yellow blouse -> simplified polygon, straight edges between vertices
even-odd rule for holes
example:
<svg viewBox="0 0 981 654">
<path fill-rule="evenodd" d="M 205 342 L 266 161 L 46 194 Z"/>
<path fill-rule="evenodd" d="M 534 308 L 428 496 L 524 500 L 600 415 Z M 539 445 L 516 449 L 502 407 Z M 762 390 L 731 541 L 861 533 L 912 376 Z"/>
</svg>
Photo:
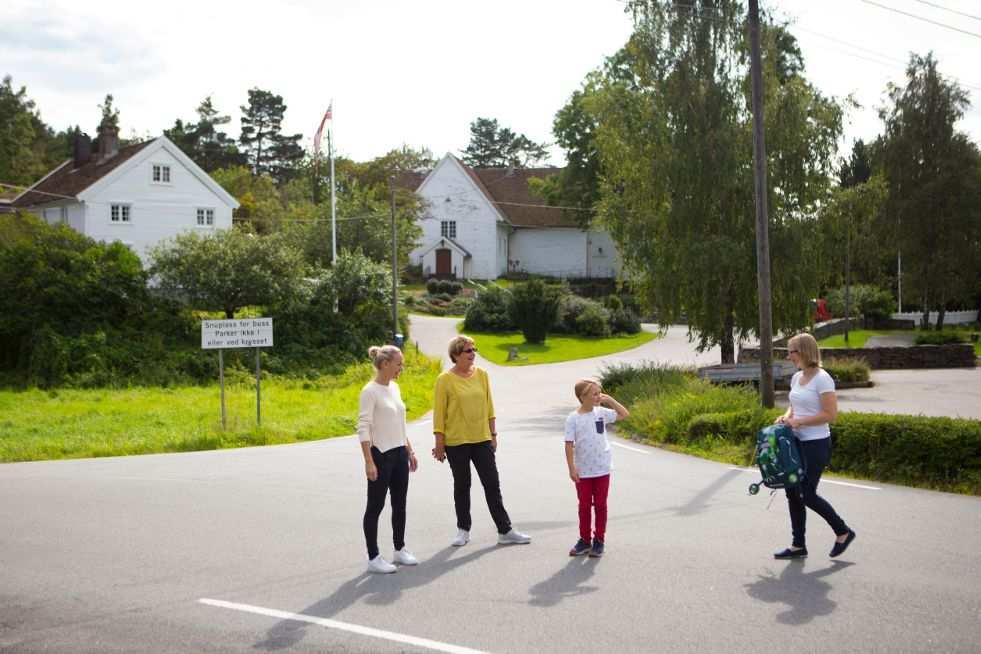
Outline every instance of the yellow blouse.
<svg viewBox="0 0 981 654">
<path fill-rule="evenodd" d="M 433 431 L 445 434 L 445 445 L 450 446 L 487 441 L 491 438 L 488 420 L 495 417 L 495 413 L 487 372 L 480 368 L 475 368 L 474 373 L 470 378 L 464 378 L 448 370 L 442 373 L 436 381 L 434 404 Z"/>
</svg>

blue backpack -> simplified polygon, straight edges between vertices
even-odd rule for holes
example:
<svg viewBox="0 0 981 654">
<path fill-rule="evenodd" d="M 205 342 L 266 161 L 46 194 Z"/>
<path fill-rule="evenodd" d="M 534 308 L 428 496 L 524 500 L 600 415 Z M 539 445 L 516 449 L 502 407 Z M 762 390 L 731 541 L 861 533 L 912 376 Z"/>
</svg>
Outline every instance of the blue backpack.
<svg viewBox="0 0 981 654">
<path fill-rule="evenodd" d="M 801 455 L 799 442 L 790 426 L 783 424 L 773 424 L 765 427 L 758 432 L 754 460 L 758 467 L 762 476 L 761 483 L 771 489 L 788 488 L 795 488 L 800 485 L 806 473 L 805 465 Z M 749 485 L 749 495 L 756 495 L 760 489 L 760 482 Z"/>
</svg>

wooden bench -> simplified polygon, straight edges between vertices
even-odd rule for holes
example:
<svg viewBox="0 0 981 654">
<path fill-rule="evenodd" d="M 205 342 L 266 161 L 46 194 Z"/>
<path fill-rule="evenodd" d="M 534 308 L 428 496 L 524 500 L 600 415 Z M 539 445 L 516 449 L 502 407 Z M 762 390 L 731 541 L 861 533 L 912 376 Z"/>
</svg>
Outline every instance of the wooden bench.
<svg viewBox="0 0 981 654">
<path fill-rule="evenodd" d="M 725 384 L 751 383 L 758 384 L 761 376 L 761 365 L 757 362 L 738 364 L 725 364 L 698 368 L 698 376 L 714 383 Z M 774 381 L 789 384 L 790 379 L 797 370 L 793 363 L 786 361 L 778 361 L 772 363 Z"/>
</svg>

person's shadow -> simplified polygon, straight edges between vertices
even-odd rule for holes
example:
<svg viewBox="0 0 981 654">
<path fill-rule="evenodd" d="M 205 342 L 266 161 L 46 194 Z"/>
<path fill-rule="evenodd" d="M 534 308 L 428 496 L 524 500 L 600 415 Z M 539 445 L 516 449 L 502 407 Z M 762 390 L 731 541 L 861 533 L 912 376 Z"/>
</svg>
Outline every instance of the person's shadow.
<svg viewBox="0 0 981 654">
<path fill-rule="evenodd" d="M 330 595 L 298 612 L 304 615 L 327 618 L 335 615 L 362 599 L 369 604 L 380 605 L 392 604 L 400 598 L 404 590 L 427 585 L 439 577 L 490 552 L 507 548 L 493 545 L 450 559 L 451 553 L 460 552 L 460 548 L 448 547 L 434 554 L 430 559 L 420 562 L 418 566 L 403 567 L 395 574 L 380 575 L 363 572 L 346 582 Z M 271 651 L 289 648 L 302 640 L 311 624 L 303 621 L 285 619 L 272 626 L 267 632 L 265 638 L 254 645 L 256 649 Z"/>
<path fill-rule="evenodd" d="M 830 584 L 823 579 L 852 565 L 852 562 L 833 561 L 830 566 L 811 572 L 804 572 L 804 561 L 789 561 L 778 576 L 772 574 L 760 575 L 757 581 L 746 585 L 747 593 L 755 599 L 763 602 L 786 605 L 787 609 L 776 616 L 777 622 L 790 625 L 798 625 L 808 623 L 817 617 L 831 614 L 838 604 L 829 598 Z"/>
<path fill-rule="evenodd" d="M 558 604 L 562 599 L 595 591 L 598 587 L 582 585 L 593 575 L 598 559 L 571 557 L 569 562 L 549 578 L 534 585 L 528 590 L 532 597 L 529 603 L 535 606 L 549 607 Z"/>
</svg>

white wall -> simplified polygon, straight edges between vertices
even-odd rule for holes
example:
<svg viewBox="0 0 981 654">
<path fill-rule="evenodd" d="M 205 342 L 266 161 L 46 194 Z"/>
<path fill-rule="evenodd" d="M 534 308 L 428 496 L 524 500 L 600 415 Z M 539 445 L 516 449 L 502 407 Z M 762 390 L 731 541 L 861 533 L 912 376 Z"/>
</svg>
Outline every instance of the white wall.
<svg viewBox="0 0 981 654">
<path fill-rule="evenodd" d="M 166 150 L 152 145 L 153 153 L 104 187 L 85 203 L 84 233 L 96 239 L 109 242 L 118 240 L 128 245 L 146 262 L 148 249 L 162 241 L 188 230 L 198 230 L 204 233 L 232 227 L 232 208 L 226 204 Z M 110 206 L 115 203 L 131 204 L 129 224 L 112 223 L 110 219 Z M 171 184 L 152 183 L 151 168 L 153 164 L 169 165 L 171 169 Z M 198 227 L 196 213 L 197 207 L 215 209 L 215 224 L 211 227 Z"/>
<path fill-rule="evenodd" d="M 612 240 L 607 233 L 592 231 L 588 233 L 575 228 L 517 228 L 511 236 L 509 254 L 512 270 L 559 277 L 615 277 L 620 267 L 619 257 Z"/>
<path fill-rule="evenodd" d="M 975 309 L 970 311 L 955 311 L 945 312 L 944 317 L 944 325 L 965 324 L 976 322 L 979 314 Z M 891 314 L 891 318 L 901 320 L 913 320 L 918 326 L 922 319 L 922 312 L 904 312 Z M 930 312 L 929 317 L 930 324 L 936 325 L 938 317 L 938 312 Z"/>
<path fill-rule="evenodd" d="M 421 262 L 421 253 L 441 237 L 441 221 L 456 221 L 456 237 L 452 239 L 472 255 L 465 268 L 460 264 L 458 278 L 494 279 L 500 275 L 497 232 L 498 215 L 465 171 L 449 157 L 445 157 L 426 181 L 419 194 L 428 202 L 428 207 L 421 224 L 423 232 L 419 247 L 410 253 L 410 260 L 416 264 Z M 432 272 L 435 272 L 435 255 L 430 254 Z M 459 254 L 454 252 L 454 265 Z M 423 262 L 424 273 L 427 264 Z"/>
</svg>

